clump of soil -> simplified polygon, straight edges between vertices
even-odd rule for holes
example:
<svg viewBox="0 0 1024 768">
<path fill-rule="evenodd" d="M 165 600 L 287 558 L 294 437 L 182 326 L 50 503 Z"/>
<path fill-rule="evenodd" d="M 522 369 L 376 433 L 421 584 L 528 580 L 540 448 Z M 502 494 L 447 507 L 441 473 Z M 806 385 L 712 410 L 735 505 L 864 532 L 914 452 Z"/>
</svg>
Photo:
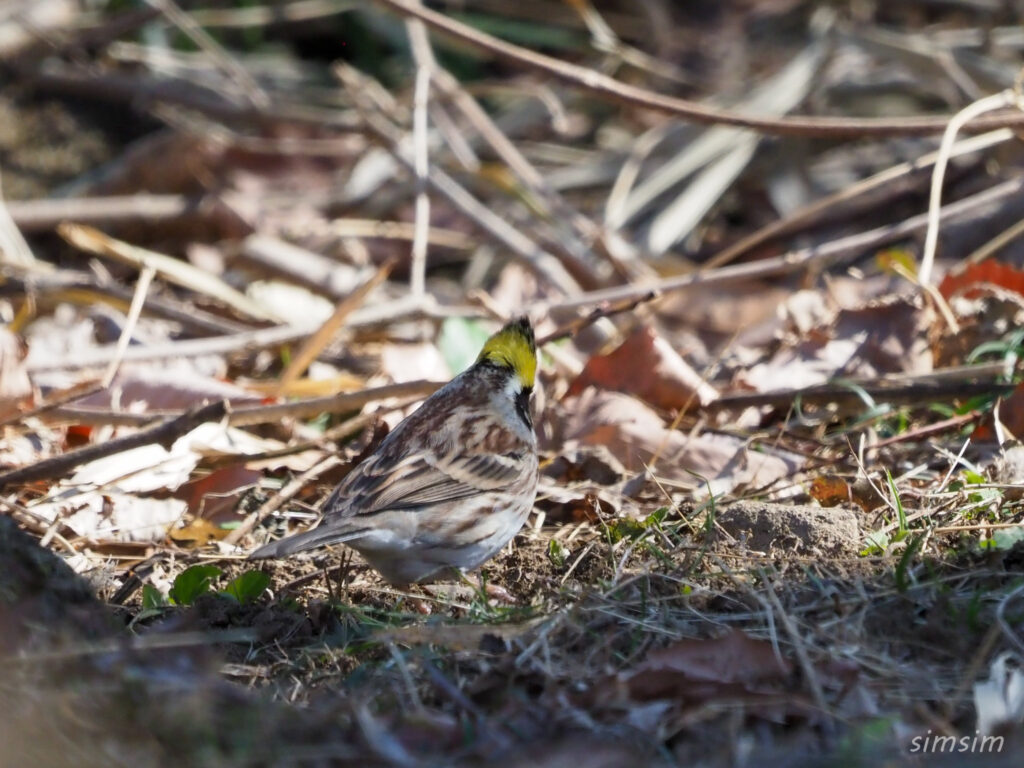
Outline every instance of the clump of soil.
<svg viewBox="0 0 1024 768">
<path fill-rule="evenodd" d="M 723 530 L 741 542 L 743 547 L 765 553 L 784 552 L 808 556 L 856 554 L 861 540 L 860 529 L 856 513 L 843 507 L 822 508 L 813 506 L 779 504 L 741 500 L 716 513 L 716 521 Z"/>
</svg>

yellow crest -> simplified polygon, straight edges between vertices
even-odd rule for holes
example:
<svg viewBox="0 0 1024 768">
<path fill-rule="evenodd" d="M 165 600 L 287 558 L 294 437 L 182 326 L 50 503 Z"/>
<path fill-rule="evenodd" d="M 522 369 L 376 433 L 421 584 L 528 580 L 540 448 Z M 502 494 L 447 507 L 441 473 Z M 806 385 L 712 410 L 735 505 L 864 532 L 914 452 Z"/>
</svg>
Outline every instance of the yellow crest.
<svg viewBox="0 0 1024 768">
<path fill-rule="evenodd" d="M 513 369 L 524 387 L 534 387 L 537 362 L 536 346 L 532 327 L 527 317 L 521 317 L 509 323 L 488 339 L 478 357 L 477 362 L 486 361 Z"/>
</svg>

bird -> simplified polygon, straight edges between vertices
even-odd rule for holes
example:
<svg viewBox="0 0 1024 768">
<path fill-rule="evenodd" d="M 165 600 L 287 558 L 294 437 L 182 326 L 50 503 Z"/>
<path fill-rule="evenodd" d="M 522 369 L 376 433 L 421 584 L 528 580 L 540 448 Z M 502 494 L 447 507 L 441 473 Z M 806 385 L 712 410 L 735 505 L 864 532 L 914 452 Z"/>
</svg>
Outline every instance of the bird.
<svg viewBox="0 0 1024 768">
<path fill-rule="evenodd" d="M 375 451 L 350 471 L 324 503 L 322 519 L 316 528 L 266 544 L 251 554 L 250 559 L 279 558 L 312 549 L 343 543 L 357 551 L 392 586 L 419 583 L 474 570 L 497 554 L 521 529 L 533 507 L 538 483 L 537 442 L 533 424 L 533 395 L 537 365 L 537 350 L 533 329 L 527 317 L 512 320 L 487 339 L 475 362 L 428 398 L 392 430 Z"/>
</svg>

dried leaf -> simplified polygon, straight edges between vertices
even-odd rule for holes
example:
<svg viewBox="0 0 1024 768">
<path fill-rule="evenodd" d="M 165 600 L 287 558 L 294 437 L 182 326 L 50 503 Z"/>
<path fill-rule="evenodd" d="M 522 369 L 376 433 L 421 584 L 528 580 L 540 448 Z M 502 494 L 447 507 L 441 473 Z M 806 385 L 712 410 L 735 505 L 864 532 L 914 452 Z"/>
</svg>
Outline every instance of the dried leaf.
<svg viewBox="0 0 1024 768">
<path fill-rule="evenodd" d="M 168 528 L 181 519 L 186 510 L 185 502 L 175 499 L 155 499 L 119 492 L 101 492 L 91 491 L 83 493 L 68 491 L 50 500 L 30 506 L 33 512 L 50 521 L 59 518 L 78 535 L 95 539 L 110 539 L 115 541 L 156 542 L 163 539 Z"/>
<path fill-rule="evenodd" d="M 434 344 L 427 343 L 420 344 L 388 344 L 383 347 L 381 363 L 382 372 L 396 383 L 426 379 L 442 381 L 451 377 L 451 373 L 441 353 Z"/>
<path fill-rule="evenodd" d="M 606 704 L 631 707 L 662 700 L 687 704 L 705 704 L 723 699 L 742 697 L 747 700 L 760 695 L 781 693 L 788 687 L 792 666 L 788 661 L 779 658 L 770 642 L 753 639 L 740 630 L 732 630 L 720 637 L 712 639 L 686 639 L 650 653 L 645 660 L 631 670 L 619 673 L 611 685 L 604 685 L 594 691 L 594 697 Z"/>
<path fill-rule="evenodd" d="M 330 317 L 334 309 L 333 303 L 303 287 L 277 280 L 255 281 L 246 287 L 246 296 L 261 306 L 265 307 L 286 323 L 300 327 L 316 328 Z"/>
<path fill-rule="evenodd" d="M 830 326 L 812 331 L 795 344 L 781 348 L 770 361 L 753 366 L 740 376 L 741 381 L 756 391 L 763 392 L 806 387 L 824 383 L 838 377 L 865 377 L 872 378 L 891 373 L 926 373 L 933 369 L 933 360 L 928 335 L 934 320 L 934 313 L 930 308 L 902 298 L 867 303 L 864 307 L 839 311 Z"/>
<path fill-rule="evenodd" d="M 803 464 L 803 458 L 777 453 L 751 451 L 744 440 L 726 435 L 704 433 L 694 436 L 668 429 L 656 412 L 636 399 L 625 395 L 588 388 L 578 397 L 563 401 L 565 416 L 559 420 L 562 442 L 556 439 L 552 442 L 563 450 L 572 450 L 578 446 L 605 446 L 630 472 L 642 472 L 657 454 L 656 475 L 701 488 L 701 492 L 724 493 L 740 485 L 762 486 L 793 472 Z"/>
<path fill-rule="evenodd" d="M 187 502 L 190 515 L 215 523 L 224 522 L 236 517 L 235 509 L 239 500 L 248 489 L 256 485 L 262 476 L 260 472 L 238 465 L 215 470 L 204 477 L 189 481 L 178 489 L 174 496 Z"/>
<path fill-rule="evenodd" d="M 964 295 L 969 298 L 976 296 L 978 288 L 984 285 L 992 285 L 1009 290 L 1024 296 L 1024 271 L 1013 266 L 991 259 L 975 264 L 969 264 L 962 270 L 947 274 L 938 286 L 940 292 L 947 300 L 956 294 Z"/>
<path fill-rule="evenodd" d="M 641 326 L 618 347 L 607 355 L 595 356 L 589 360 L 581 373 L 570 386 L 567 395 L 577 395 L 590 385 L 636 395 L 654 406 L 666 409 L 682 408 L 688 405 L 706 405 L 718 398 L 718 393 L 699 376 L 675 351 L 672 347 L 649 326 Z"/>
<path fill-rule="evenodd" d="M 233 456 L 261 453 L 281 447 L 280 442 L 258 438 L 241 430 L 207 422 L 199 426 L 174 442 L 169 450 L 157 444 L 142 446 L 105 457 L 81 465 L 70 479 L 61 484 L 65 487 L 91 486 L 137 493 L 177 489 L 188 480 L 192 472 L 204 456 Z"/>
<path fill-rule="evenodd" d="M 1001 401 L 999 408 L 999 419 L 1005 429 L 1013 437 L 1019 439 L 1024 438 L 1024 382 L 1017 385 L 1009 395 Z M 991 423 L 980 425 L 977 437 L 990 434 L 992 430 Z"/>
<path fill-rule="evenodd" d="M 810 485 L 810 495 L 820 504 L 824 507 L 831 507 L 851 501 L 852 497 L 851 488 L 844 478 L 832 475 L 815 477 Z"/>
</svg>

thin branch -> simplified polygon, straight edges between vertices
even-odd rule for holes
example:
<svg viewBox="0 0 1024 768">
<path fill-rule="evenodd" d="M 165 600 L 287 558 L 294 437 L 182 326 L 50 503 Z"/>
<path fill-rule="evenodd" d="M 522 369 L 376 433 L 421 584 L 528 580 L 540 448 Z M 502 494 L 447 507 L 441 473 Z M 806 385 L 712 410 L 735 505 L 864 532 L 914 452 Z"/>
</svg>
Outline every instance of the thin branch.
<svg viewBox="0 0 1024 768">
<path fill-rule="evenodd" d="M 872 397 L 894 405 L 936 402 L 948 397 L 965 398 L 970 396 L 1000 393 L 1006 395 L 1013 391 L 1014 385 L 991 380 L 969 381 L 950 379 L 936 379 L 928 375 L 918 380 L 903 384 L 893 384 L 883 380 L 838 382 L 796 389 L 790 389 L 759 393 L 742 393 L 722 396 L 704 406 L 704 411 L 741 410 L 750 407 L 772 407 L 778 409 L 788 409 L 798 400 L 804 405 L 818 405 L 863 406 L 864 402 L 860 393 L 865 392 Z"/>
<path fill-rule="evenodd" d="M 39 461 L 31 465 L 0 473 L 0 489 L 16 483 L 24 483 L 63 476 L 81 464 L 141 446 L 159 443 L 167 447 L 180 437 L 203 423 L 220 421 L 227 412 L 227 402 L 222 400 L 189 411 L 132 434 L 102 443 L 87 446 Z"/>
<path fill-rule="evenodd" d="M 437 166 L 432 166 L 428 177 L 431 187 L 497 241 L 518 256 L 543 279 L 566 295 L 573 295 L 579 292 L 579 285 L 556 256 L 542 248 L 497 213 L 479 201 L 464 187 Z M 415 163 L 404 141 L 404 134 L 377 105 L 364 96 L 364 79 L 346 65 L 336 64 L 333 70 L 338 79 L 345 85 L 360 108 L 366 128 L 380 140 L 407 169 L 414 170 Z"/>
<path fill-rule="evenodd" d="M 308 106 L 274 104 L 274 109 L 262 109 L 247 103 L 234 103 L 212 88 L 190 82 L 115 72 L 80 71 L 72 67 L 57 64 L 44 70 L 27 70 L 19 73 L 40 90 L 56 91 L 80 98 L 88 97 L 128 104 L 137 109 L 145 109 L 161 103 L 180 105 L 201 112 L 208 117 L 226 121 L 244 121 L 253 126 L 274 126 L 285 122 L 317 128 L 329 127 L 335 130 L 351 130 L 358 127 L 351 112 Z"/>
<path fill-rule="evenodd" d="M 330 317 L 304 343 L 281 375 L 278 393 L 282 391 L 301 376 L 317 358 L 338 332 L 347 318 L 362 304 L 370 293 L 385 281 L 393 268 L 394 262 L 388 261 L 366 280 L 359 285 L 337 304 Z"/>
<path fill-rule="evenodd" d="M 804 117 L 763 118 L 710 107 L 700 103 L 661 94 L 636 86 L 622 83 L 597 71 L 559 60 L 506 42 L 409 0 L 375 0 L 381 5 L 401 15 L 418 18 L 439 32 L 499 57 L 559 79 L 574 86 L 625 104 L 649 109 L 699 123 L 733 125 L 768 134 L 828 137 L 922 135 L 941 132 L 948 125 L 951 116 L 922 116 L 899 118 Z M 1024 114 L 1012 112 L 992 117 L 974 119 L 965 128 L 978 133 L 1000 127 L 1018 127 L 1024 124 Z"/>
<path fill-rule="evenodd" d="M 428 396 L 442 386 L 442 382 L 419 380 L 369 388 L 353 392 L 345 392 L 323 397 L 262 405 L 243 405 L 232 407 L 227 417 L 227 423 L 232 426 L 244 426 L 280 422 L 285 419 L 300 419 L 311 418 L 324 413 L 344 413 L 358 410 L 369 404 L 394 398 L 420 398 Z M 56 408 L 55 416 L 61 420 L 84 424 L 107 424 L 125 426 L 144 426 L 158 419 L 172 419 L 181 416 L 180 412 L 155 411 L 139 414 L 120 412 L 97 408 L 65 406 Z"/>
<path fill-rule="evenodd" d="M 321 475 L 342 464 L 339 456 L 331 455 L 319 462 L 311 468 L 289 482 L 274 494 L 256 510 L 252 512 L 233 530 L 223 540 L 226 544 L 235 545 L 284 504 L 293 498 L 307 486 Z"/>
<path fill-rule="evenodd" d="M 137 282 L 134 296 L 125 322 L 115 348 L 115 354 L 101 380 L 103 388 L 107 388 L 111 385 L 123 359 L 124 354 L 130 341 L 145 302 L 149 287 L 156 273 L 155 267 L 148 265 L 142 269 Z"/>
<path fill-rule="evenodd" d="M 40 402 L 33 407 L 22 411 L 18 411 L 0 421 L 0 427 L 10 424 L 24 421 L 29 418 L 37 416 L 61 407 L 69 403 L 89 396 L 104 389 L 103 383 L 97 379 L 90 379 L 60 390 L 52 391 Z"/>
<path fill-rule="evenodd" d="M 239 86 L 251 104 L 258 108 L 265 109 L 270 106 L 270 99 L 266 93 L 244 67 L 237 61 L 208 33 L 191 17 L 186 13 L 172 0 L 144 0 L 150 5 L 158 9 L 167 19 L 172 24 L 196 44 L 214 63 L 222 71 Z"/>
<path fill-rule="evenodd" d="M 638 306 L 655 300 L 661 295 L 655 291 L 651 291 L 647 293 L 618 303 L 613 305 L 597 307 L 592 310 L 585 316 L 577 319 L 553 331 L 537 340 L 537 345 L 542 346 L 566 338 L 577 335 L 582 330 L 600 319 L 635 310 Z"/>
<path fill-rule="evenodd" d="M 931 283 L 931 277 L 938 240 L 942 185 L 953 144 L 959 131 L 975 117 L 988 112 L 997 110 L 1014 104 L 1016 98 L 1013 90 L 1009 89 L 1002 92 L 979 100 L 964 108 L 951 119 L 943 135 L 933 173 L 928 212 L 928 226 L 918 274 L 918 278 L 922 287 L 927 288 Z"/>
<path fill-rule="evenodd" d="M 915 160 L 898 164 L 799 208 L 784 218 L 774 221 L 722 250 L 704 263 L 706 269 L 723 266 L 734 261 L 740 256 L 767 242 L 796 231 L 806 226 L 825 213 L 833 215 L 837 206 L 859 199 L 880 188 L 890 185 L 889 195 L 905 191 L 904 185 L 891 185 L 895 181 L 908 177 L 935 164 L 940 154 L 936 150 Z M 950 151 L 949 158 L 957 157 L 1001 144 L 1015 138 L 1013 131 L 1004 128 L 957 142 Z M 877 195 L 871 202 L 879 202 Z"/>
<path fill-rule="evenodd" d="M 425 280 L 427 261 L 427 237 L 430 226 L 430 200 L 427 190 L 429 171 L 428 111 L 431 81 L 436 66 L 425 27 L 417 20 L 407 19 L 406 26 L 412 52 L 417 65 L 413 104 L 413 136 L 414 172 L 416 181 L 415 204 L 415 236 L 412 244 L 410 274 L 410 290 L 413 296 L 422 296 L 425 292 Z"/>
<path fill-rule="evenodd" d="M 619 301 L 643 296 L 652 291 L 664 293 L 690 288 L 744 281 L 754 277 L 763 277 L 794 272 L 814 265 L 835 262 L 848 257 L 853 257 L 869 249 L 907 237 L 925 228 L 928 220 L 927 213 L 897 223 L 841 238 L 824 244 L 803 248 L 777 257 L 653 281 L 640 282 L 636 284 L 587 292 L 558 301 L 536 302 L 525 309 L 532 316 L 543 316 L 553 311 Z M 979 208 L 1019 193 L 1024 186 L 1024 179 L 1011 179 L 942 208 L 943 220 L 952 221 L 974 212 Z"/>
</svg>

